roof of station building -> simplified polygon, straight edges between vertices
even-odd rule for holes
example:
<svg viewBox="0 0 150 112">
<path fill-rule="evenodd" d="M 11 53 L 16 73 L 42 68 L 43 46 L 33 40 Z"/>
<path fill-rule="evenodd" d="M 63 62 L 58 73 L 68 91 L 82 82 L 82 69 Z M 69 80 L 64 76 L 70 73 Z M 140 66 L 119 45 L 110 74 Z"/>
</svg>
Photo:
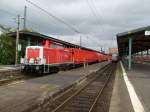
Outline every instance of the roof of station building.
<svg viewBox="0 0 150 112">
<path fill-rule="evenodd" d="M 135 29 L 125 32 L 117 34 L 117 38 L 118 50 L 120 56 L 122 56 L 128 53 L 129 39 L 130 38 L 132 38 L 132 51 L 133 55 L 135 53 L 149 49 L 150 49 L 150 35 L 145 35 L 145 31 L 150 31 L 150 26 L 146 26 L 148 27 L 144 27 L 136 29 Z"/>
<path fill-rule="evenodd" d="M 29 38 L 33 40 L 40 40 L 38 41 L 45 39 L 49 39 L 53 41 L 61 44 L 67 47 L 79 48 L 83 49 L 97 52 L 101 53 L 101 52 L 88 48 L 84 47 L 74 44 L 68 42 L 58 39 L 57 39 L 53 37 L 42 34 L 37 32 L 25 31 L 20 31 L 19 34 L 21 39 L 27 40 L 25 39 Z M 11 35 L 9 36 L 16 38 L 16 32 L 12 32 L 8 34 Z M 103 52 L 102 54 L 104 54 Z"/>
</svg>

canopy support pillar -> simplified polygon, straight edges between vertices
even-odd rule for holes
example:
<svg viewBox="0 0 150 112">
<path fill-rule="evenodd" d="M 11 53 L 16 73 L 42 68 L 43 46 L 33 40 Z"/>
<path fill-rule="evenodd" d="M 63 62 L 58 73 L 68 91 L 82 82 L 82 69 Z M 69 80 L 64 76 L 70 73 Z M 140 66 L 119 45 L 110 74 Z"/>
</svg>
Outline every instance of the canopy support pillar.
<svg viewBox="0 0 150 112">
<path fill-rule="evenodd" d="M 147 49 L 147 60 L 149 60 L 149 49 Z"/>
<path fill-rule="evenodd" d="M 131 58 L 132 54 L 132 38 L 129 38 L 129 45 L 128 49 L 129 47 L 128 58 L 128 69 L 131 70 L 131 66 L 132 56 Z"/>
</svg>

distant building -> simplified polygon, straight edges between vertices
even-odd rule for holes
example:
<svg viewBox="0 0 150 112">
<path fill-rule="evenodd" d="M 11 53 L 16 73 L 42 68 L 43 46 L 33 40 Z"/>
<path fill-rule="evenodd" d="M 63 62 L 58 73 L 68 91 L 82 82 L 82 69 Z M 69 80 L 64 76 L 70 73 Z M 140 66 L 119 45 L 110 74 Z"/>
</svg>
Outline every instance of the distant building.
<svg viewBox="0 0 150 112">
<path fill-rule="evenodd" d="M 112 54 L 110 55 L 114 54 L 118 54 L 118 48 L 109 48 L 109 54 Z"/>
</svg>

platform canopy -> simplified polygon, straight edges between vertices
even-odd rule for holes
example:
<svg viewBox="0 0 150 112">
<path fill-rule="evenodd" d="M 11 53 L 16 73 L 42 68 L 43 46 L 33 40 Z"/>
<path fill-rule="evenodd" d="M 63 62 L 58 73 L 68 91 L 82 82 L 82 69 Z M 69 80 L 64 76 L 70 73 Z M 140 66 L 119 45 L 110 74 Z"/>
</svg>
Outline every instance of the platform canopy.
<svg viewBox="0 0 150 112">
<path fill-rule="evenodd" d="M 129 39 L 132 39 L 132 44 L 131 46 L 132 50 L 132 54 L 136 53 L 150 49 L 150 26 L 146 26 L 148 27 L 137 28 L 139 29 L 130 30 L 130 31 L 117 34 L 117 38 L 118 50 L 120 56 L 122 56 L 128 54 L 129 50 Z"/>
</svg>

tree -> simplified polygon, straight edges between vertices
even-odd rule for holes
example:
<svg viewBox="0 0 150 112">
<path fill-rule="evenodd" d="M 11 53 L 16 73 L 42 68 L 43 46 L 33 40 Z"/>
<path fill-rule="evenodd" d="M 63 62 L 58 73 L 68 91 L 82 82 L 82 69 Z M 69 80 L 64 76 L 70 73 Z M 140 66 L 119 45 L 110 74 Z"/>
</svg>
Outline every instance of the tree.
<svg viewBox="0 0 150 112">
<path fill-rule="evenodd" d="M 15 58 L 15 39 L 11 37 L 10 38 L 7 34 L 8 32 L 5 33 L 5 32 L 1 34 L 0 37 L 0 64 L 14 64 Z"/>
<path fill-rule="evenodd" d="M 1 36 L 0 34 L 0 64 L 14 64 L 15 62 L 15 48 L 16 44 L 15 40 L 16 42 L 15 38 L 9 37 L 8 34 L 12 32 L 13 32 L 17 31 L 9 27 L 6 27 L 0 24 L 0 28 L 3 33 L 2 34 Z M 19 54 L 18 63 L 20 59 L 19 59 L 20 57 L 24 57 L 24 56 L 26 45 L 27 42 L 25 40 L 21 40 L 20 38 L 19 42 L 22 46 L 22 51 L 17 53 L 19 53 Z M 28 29 L 22 31 L 31 32 L 33 31 L 29 29 Z"/>
</svg>

